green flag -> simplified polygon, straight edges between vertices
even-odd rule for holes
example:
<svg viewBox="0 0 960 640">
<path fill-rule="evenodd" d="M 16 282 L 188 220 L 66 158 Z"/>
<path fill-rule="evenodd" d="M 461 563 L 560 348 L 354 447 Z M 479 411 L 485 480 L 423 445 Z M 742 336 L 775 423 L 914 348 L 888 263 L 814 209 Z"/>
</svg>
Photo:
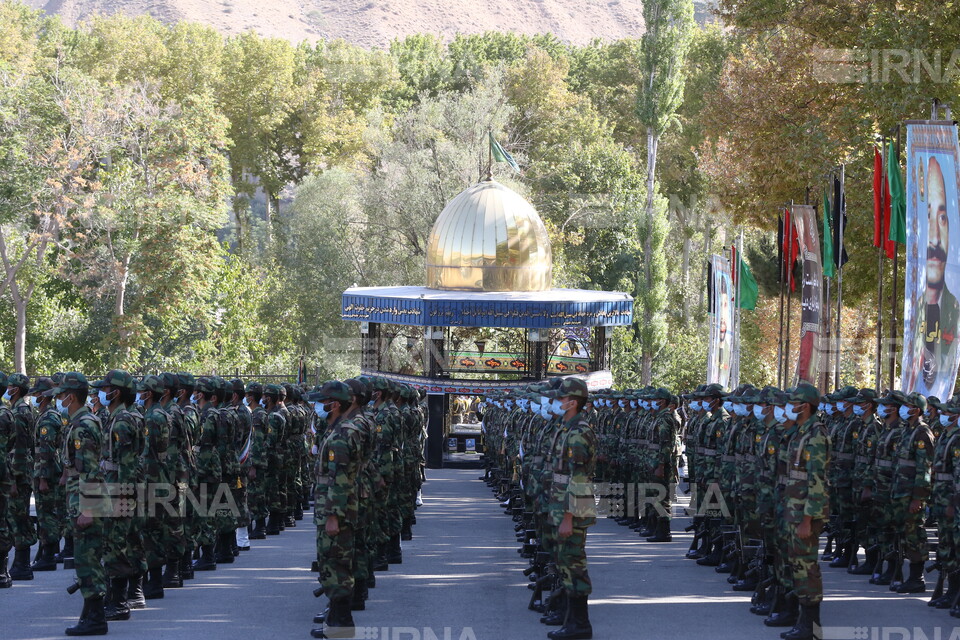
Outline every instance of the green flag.
<svg viewBox="0 0 960 640">
<path fill-rule="evenodd" d="M 520 167 L 511 155 L 506 151 L 502 147 L 496 140 L 490 131 L 489 136 L 491 155 L 492 159 L 497 162 L 501 162 L 509 164 L 517 173 L 520 173 Z"/>
<path fill-rule="evenodd" d="M 830 209 L 827 191 L 824 189 L 822 214 L 823 220 L 823 275 L 826 277 L 834 277 L 835 273 L 833 239 L 829 222 L 831 209 Z"/>
<path fill-rule="evenodd" d="M 741 256 L 739 261 L 740 263 L 738 295 L 739 307 L 745 309 L 751 310 L 755 309 L 758 297 L 758 285 L 746 261 Z"/>
<path fill-rule="evenodd" d="M 889 239 L 906 245 L 906 207 L 905 190 L 898 160 L 895 155 L 895 149 L 892 142 L 888 146 L 887 165 L 887 170 L 890 194 L 890 204 L 891 210 Z"/>
</svg>

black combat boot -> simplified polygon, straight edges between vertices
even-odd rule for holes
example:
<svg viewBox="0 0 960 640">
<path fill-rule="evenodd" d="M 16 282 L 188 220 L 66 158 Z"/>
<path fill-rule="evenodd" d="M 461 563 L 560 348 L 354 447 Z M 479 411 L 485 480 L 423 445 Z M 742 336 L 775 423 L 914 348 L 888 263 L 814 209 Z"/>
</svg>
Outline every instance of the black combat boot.
<svg viewBox="0 0 960 640">
<path fill-rule="evenodd" d="M 200 558 L 193 563 L 193 571 L 208 571 L 217 569 L 217 564 L 214 557 L 214 544 L 205 544 L 200 546 L 201 552 Z"/>
<path fill-rule="evenodd" d="M 105 610 L 105 619 L 108 621 L 120 621 L 129 620 L 131 616 L 131 611 L 126 601 L 127 587 L 127 578 L 123 577 L 114 577 L 109 579 Z"/>
<path fill-rule="evenodd" d="M 234 562 L 233 546 L 235 537 L 233 533 L 228 532 L 218 534 L 216 546 L 215 562 L 219 564 L 228 564 Z"/>
<path fill-rule="evenodd" d="M 551 594 L 548 601 L 544 615 L 540 619 L 541 623 L 548 626 L 562 626 L 567 617 L 568 601 L 566 591 L 562 589 Z"/>
<path fill-rule="evenodd" d="M 279 535 L 281 528 L 280 515 L 278 512 L 270 511 L 265 530 L 266 535 Z"/>
<path fill-rule="evenodd" d="M 592 636 L 592 628 L 588 614 L 588 596 L 568 596 L 568 613 L 567 618 L 562 627 L 547 634 L 550 640 L 590 640 Z"/>
<path fill-rule="evenodd" d="M 400 536 L 401 541 L 409 541 L 413 539 L 412 530 L 412 524 L 409 518 L 404 518 L 403 521 Z"/>
<path fill-rule="evenodd" d="M 54 571 L 57 567 L 56 555 L 59 551 L 59 542 L 40 544 L 40 552 L 30 568 L 33 571 Z"/>
<path fill-rule="evenodd" d="M 402 554 L 400 534 L 398 533 L 393 536 L 388 544 L 387 559 L 388 564 L 402 564 Z"/>
<path fill-rule="evenodd" d="M 813 640 L 822 638 L 822 633 L 820 619 L 820 602 L 812 604 L 801 604 L 799 617 L 795 626 L 789 631 L 781 634 L 781 638 L 785 640 Z"/>
<path fill-rule="evenodd" d="M 926 586 L 923 572 L 924 566 L 924 562 L 911 562 L 909 565 L 909 574 L 908 579 L 900 584 L 896 591 L 897 593 L 904 594 L 922 593 L 926 591 Z"/>
<path fill-rule="evenodd" d="M 763 594 L 757 593 L 757 602 L 750 607 L 750 612 L 754 614 L 766 617 L 773 611 L 777 600 L 778 592 L 778 587 L 775 583 L 767 587 Z"/>
<path fill-rule="evenodd" d="M 148 569 L 148 574 L 144 584 L 144 596 L 146 600 L 157 599 L 164 599 L 162 567 L 157 567 Z"/>
<path fill-rule="evenodd" d="M 84 599 L 84 608 L 78 624 L 65 630 L 65 634 L 69 636 L 81 636 L 104 635 L 108 633 L 108 626 L 105 618 L 104 603 L 103 598 L 99 596 Z"/>
<path fill-rule="evenodd" d="M 15 549 L 14 561 L 10 568 L 9 574 L 13 580 L 30 580 L 34 579 L 33 572 L 30 567 L 30 547 Z"/>
<path fill-rule="evenodd" d="M 716 542 L 710 541 L 709 554 L 696 560 L 697 564 L 703 566 L 718 567 L 721 563 L 723 547 L 721 540 Z"/>
<path fill-rule="evenodd" d="M 775 600 L 774 607 L 768 617 L 764 619 L 764 625 L 771 627 L 791 627 L 795 625 L 798 619 L 798 601 L 796 596 L 791 593 L 783 594 L 784 588 L 778 586 L 777 600 Z"/>
<path fill-rule="evenodd" d="M 331 599 L 330 606 L 330 611 L 325 621 L 324 626 L 319 636 L 315 635 L 316 629 L 311 632 L 312 637 L 329 638 L 353 638 L 355 634 L 355 624 L 352 616 L 350 603 L 352 599 L 352 595 Z"/>
<path fill-rule="evenodd" d="M 126 595 L 126 600 L 127 604 L 130 609 L 144 609 L 146 606 L 146 599 L 144 593 L 144 575 L 139 573 L 128 579 L 128 583 Z"/>
<path fill-rule="evenodd" d="M 647 542 L 653 543 L 672 542 L 672 536 L 670 530 L 670 520 L 667 518 L 659 518 L 657 521 L 657 525 L 653 536 L 646 539 Z"/>
<path fill-rule="evenodd" d="M 879 549 L 874 547 L 866 550 L 865 553 L 865 562 L 854 567 L 848 567 L 848 573 L 854 575 L 872 575 L 879 559 Z"/>
<path fill-rule="evenodd" d="M 0 588 L 8 588 L 12 587 L 12 579 L 8 571 L 8 558 L 9 550 L 0 553 Z"/>
<path fill-rule="evenodd" d="M 259 540 L 266 539 L 266 523 L 264 519 L 255 519 L 253 522 L 253 526 L 250 530 L 248 538 L 251 540 Z"/>
<path fill-rule="evenodd" d="M 167 562 L 163 575 L 162 584 L 164 588 L 183 588 L 183 580 L 180 571 L 180 562 L 179 558 Z"/>
<path fill-rule="evenodd" d="M 56 560 L 58 564 L 63 564 L 66 558 L 73 558 L 73 540 L 72 536 L 66 536 L 64 539 L 64 546 L 62 551 L 55 556 Z"/>
<path fill-rule="evenodd" d="M 365 610 L 365 601 L 367 598 L 368 593 L 365 580 L 359 579 L 355 581 L 355 585 L 351 601 L 351 611 L 361 611 Z"/>
<path fill-rule="evenodd" d="M 927 604 L 938 609 L 950 609 L 957 598 L 958 593 L 960 593 L 960 573 L 949 573 L 946 579 L 948 587 L 946 593 L 940 598 Z"/>
<path fill-rule="evenodd" d="M 192 554 L 193 556 L 192 549 L 183 553 L 179 561 L 180 576 L 184 580 L 189 580 L 194 579 L 195 576 L 193 567 Z"/>
</svg>

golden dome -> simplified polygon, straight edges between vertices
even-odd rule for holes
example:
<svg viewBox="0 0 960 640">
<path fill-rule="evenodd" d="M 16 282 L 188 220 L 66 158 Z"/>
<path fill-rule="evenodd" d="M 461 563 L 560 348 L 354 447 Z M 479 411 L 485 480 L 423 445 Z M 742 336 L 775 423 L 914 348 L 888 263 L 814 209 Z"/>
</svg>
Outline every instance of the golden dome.
<svg viewBox="0 0 960 640">
<path fill-rule="evenodd" d="M 552 288 L 552 257 L 550 241 L 543 223 L 535 209 L 520 195 L 498 182 L 489 180 L 468 188 L 453 199 L 443 210 L 433 226 L 428 243 L 426 263 L 426 286 L 434 289 L 488 291 L 544 291 Z"/>
</svg>

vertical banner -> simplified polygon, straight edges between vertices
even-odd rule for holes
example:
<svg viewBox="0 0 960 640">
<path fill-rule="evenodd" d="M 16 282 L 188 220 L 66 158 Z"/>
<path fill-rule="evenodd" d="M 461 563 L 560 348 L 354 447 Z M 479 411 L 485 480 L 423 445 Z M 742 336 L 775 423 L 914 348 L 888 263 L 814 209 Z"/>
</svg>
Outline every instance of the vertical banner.
<svg viewBox="0 0 960 640">
<path fill-rule="evenodd" d="M 960 311 L 955 292 L 960 291 L 960 213 L 958 209 L 958 183 L 960 179 L 960 150 L 957 127 L 948 123 L 907 124 L 906 215 L 906 264 L 904 311 L 904 336 L 902 360 L 902 390 L 945 399 L 952 396 L 958 368 L 957 328 Z"/>
<path fill-rule="evenodd" d="M 733 352 L 734 310 L 732 301 L 733 285 L 731 275 L 730 262 L 722 256 L 712 254 L 710 258 L 709 281 L 709 307 L 710 329 L 708 345 L 708 360 L 707 383 L 717 383 L 728 389 L 731 378 L 731 368 Z"/>
<path fill-rule="evenodd" d="M 802 264 L 801 319 L 800 342 L 795 379 L 795 383 L 806 382 L 819 388 L 821 382 L 820 375 L 821 344 L 823 312 L 822 289 L 823 276 L 817 220 L 814 207 L 806 205 L 793 205 L 791 213 L 791 218 L 796 230 Z"/>
</svg>

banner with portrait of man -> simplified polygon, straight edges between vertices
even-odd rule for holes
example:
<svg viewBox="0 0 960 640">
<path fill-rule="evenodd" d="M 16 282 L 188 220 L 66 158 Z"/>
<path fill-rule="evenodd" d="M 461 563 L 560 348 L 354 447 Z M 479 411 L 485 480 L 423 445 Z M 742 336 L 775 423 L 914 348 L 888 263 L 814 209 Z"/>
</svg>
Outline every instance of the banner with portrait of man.
<svg viewBox="0 0 960 640">
<path fill-rule="evenodd" d="M 795 383 L 805 382 L 820 387 L 819 373 L 820 369 L 823 308 L 822 290 L 823 272 L 816 214 L 815 209 L 807 205 L 794 205 L 791 210 L 791 219 L 796 229 L 799 246 L 798 254 L 802 262 L 801 323 Z"/>
<path fill-rule="evenodd" d="M 907 258 L 904 305 L 904 344 L 902 356 L 902 389 L 944 399 L 952 397 L 958 368 L 958 343 L 957 336 L 960 307 L 956 296 L 960 290 L 960 210 L 958 206 L 958 185 L 960 178 L 960 149 L 957 126 L 949 123 L 911 123 L 907 125 L 906 206 L 906 252 Z"/>
<path fill-rule="evenodd" d="M 711 384 L 717 383 L 725 388 L 729 388 L 733 355 L 734 310 L 733 293 L 733 285 L 729 259 L 718 255 L 711 255 L 709 261 L 708 296 L 710 330 L 708 344 L 708 359 L 707 382 Z"/>
</svg>

